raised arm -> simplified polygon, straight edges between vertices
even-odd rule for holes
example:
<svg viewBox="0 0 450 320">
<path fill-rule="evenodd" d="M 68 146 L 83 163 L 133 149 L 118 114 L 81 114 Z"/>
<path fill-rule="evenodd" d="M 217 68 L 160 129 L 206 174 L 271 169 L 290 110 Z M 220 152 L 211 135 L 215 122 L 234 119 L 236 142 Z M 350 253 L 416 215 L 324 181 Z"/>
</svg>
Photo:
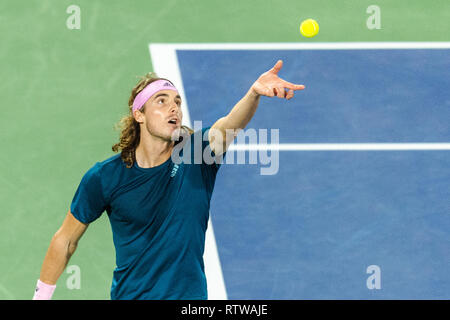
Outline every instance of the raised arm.
<svg viewBox="0 0 450 320">
<path fill-rule="evenodd" d="M 33 299 L 37 300 L 44 299 L 50 299 L 58 279 L 66 267 L 68 262 L 75 251 L 79 240 L 86 230 L 88 225 L 81 222 L 76 219 L 69 210 L 64 221 L 58 231 L 54 235 L 51 241 L 42 265 L 40 276 L 35 294 Z"/>
<path fill-rule="evenodd" d="M 303 90 L 305 86 L 290 83 L 278 77 L 278 73 L 281 69 L 283 64 L 282 60 L 278 60 L 274 67 L 260 76 L 253 84 L 246 94 L 232 109 L 226 116 L 219 119 L 214 123 L 209 132 L 209 140 L 211 148 L 217 156 L 225 152 L 236 136 L 239 131 L 245 128 L 252 118 L 256 111 L 261 96 L 284 98 L 288 100 L 292 98 L 295 90 Z"/>
</svg>

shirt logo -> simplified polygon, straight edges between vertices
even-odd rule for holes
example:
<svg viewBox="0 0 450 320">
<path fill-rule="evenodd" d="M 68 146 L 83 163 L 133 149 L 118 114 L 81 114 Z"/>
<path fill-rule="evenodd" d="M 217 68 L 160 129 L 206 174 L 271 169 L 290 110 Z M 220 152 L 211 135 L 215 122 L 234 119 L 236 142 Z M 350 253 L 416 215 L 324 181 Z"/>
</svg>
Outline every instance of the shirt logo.
<svg viewBox="0 0 450 320">
<path fill-rule="evenodd" d="M 171 175 L 169 176 L 173 177 L 175 176 L 178 170 L 179 166 L 178 164 L 174 164 L 174 167 L 172 168 Z"/>
</svg>

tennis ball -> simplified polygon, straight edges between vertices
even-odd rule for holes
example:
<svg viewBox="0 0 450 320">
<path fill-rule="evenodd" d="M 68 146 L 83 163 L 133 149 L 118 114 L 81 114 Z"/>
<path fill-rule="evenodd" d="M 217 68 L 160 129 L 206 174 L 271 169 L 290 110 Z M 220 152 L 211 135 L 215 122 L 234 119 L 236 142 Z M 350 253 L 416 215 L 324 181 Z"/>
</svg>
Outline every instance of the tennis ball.
<svg viewBox="0 0 450 320">
<path fill-rule="evenodd" d="M 319 31 L 319 26 L 317 22 L 315 20 L 311 19 L 307 19 L 302 22 L 300 26 L 300 33 L 304 36 L 309 38 L 313 37 L 317 35 Z"/>
</svg>

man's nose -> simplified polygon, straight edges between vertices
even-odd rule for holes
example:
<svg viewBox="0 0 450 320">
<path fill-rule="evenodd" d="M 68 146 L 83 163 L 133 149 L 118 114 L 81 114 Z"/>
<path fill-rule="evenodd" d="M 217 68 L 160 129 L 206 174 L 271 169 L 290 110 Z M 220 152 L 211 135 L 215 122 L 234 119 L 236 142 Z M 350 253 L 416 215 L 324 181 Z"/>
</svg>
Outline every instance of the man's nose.
<svg viewBox="0 0 450 320">
<path fill-rule="evenodd" d="M 171 106 L 169 110 L 169 113 L 177 113 L 178 109 L 178 105 L 174 102 Z"/>
</svg>

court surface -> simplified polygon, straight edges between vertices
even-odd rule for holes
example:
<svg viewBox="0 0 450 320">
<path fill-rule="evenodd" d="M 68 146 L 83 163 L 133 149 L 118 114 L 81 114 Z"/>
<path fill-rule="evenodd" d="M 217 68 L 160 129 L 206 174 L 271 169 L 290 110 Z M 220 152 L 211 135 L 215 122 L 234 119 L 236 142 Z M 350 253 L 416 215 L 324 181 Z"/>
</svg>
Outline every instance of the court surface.
<svg viewBox="0 0 450 320">
<path fill-rule="evenodd" d="M 279 58 L 285 63 L 278 76 L 288 81 L 306 85 L 306 90 L 297 92 L 292 100 L 262 97 L 257 113 L 246 128 L 269 129 L 267 144 L 271 143 L 270 129 L 279 129 L 279 146 L 289 146 L 279 152 L 277 174 L 261 175 L 262 163 L 248 165 L 250 151 L 246 152 L 247 164 L 223 164 L 218 175 L 211 205 L 211 217 L 222 276 L 228 299 L 436 299 L 449 298 L 450 280 L 448 269 L 450 258 L 449 175 L 450 169 L 449 154 L 450 82 L 446 73 L 450 68 L 449 48 L 416 48 L 413 43 L 405 48 L 373 44 L 368 47 L 323 45 L 297 48 L 245 49 L 245 45 L 218 49 L 204 45 L 197 49 L 192 46 L 172 45 L 163 58 L 164 45 L 150 45 L 152 63 L 161 76 L 169 75 L 182 86 L 190 124 L 201 119 L 203 126 L 210 126 L 240 100 L 260 74 L 271 68 Z M 369 289 L 370 265 L 379 268 L 380 288 Z M 209 294 L 215 296 L 213 287 Z"/>
</svg>

